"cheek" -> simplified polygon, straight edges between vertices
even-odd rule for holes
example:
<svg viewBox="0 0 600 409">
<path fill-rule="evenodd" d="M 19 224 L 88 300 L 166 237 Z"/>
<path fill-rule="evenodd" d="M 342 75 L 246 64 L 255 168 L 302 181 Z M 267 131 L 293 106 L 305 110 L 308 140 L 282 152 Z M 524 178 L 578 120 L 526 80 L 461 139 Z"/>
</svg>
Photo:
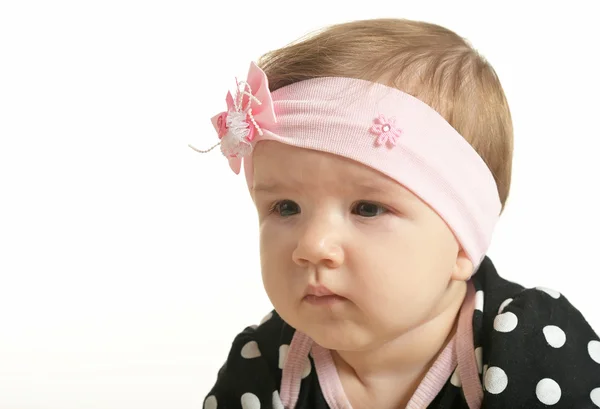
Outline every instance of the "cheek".
<svg viewBox="0 0 600 409">
<path fill-rule="evenodd" d="M 422 228 L 403 229 L 403 234 L 386 236 L 382 236 L 375 242 L 372 238 L 357 254 L 355 276 L 354 290 L 360 304 L 378 314 L 383 315 L 386 311 L 406 316 L 428 310 L 443 294 L 447 287 L 458 247 L 439 230 L 428 231 Z"/>
<path fill-rule="evenodd" d="M 368 237 L 358 247 L 348 250 L 353 254 L 349 258 L 349 274 L 353 274 L 353 292 L 358 297 L 357 302 L 363 304 L 365 308 L 391 308 L 395 305 L 397 300 L 414 291 L 414 287 L 416 283 L 415 276 L 420 257 L 416 252 L 416 247 L 408 235 L 404 236 L 394 235 L 379 235 L 376 241 L 373 236 Z"/>
<path fill-rule="evenodd" d="M 295 248 L 295 236 L 293 233 L 293 229 L 280 223 L 271 221 L 266 221 L 261 223 L 259 231 L 259 240 L 261 259 L 268 263 L 279 262 L 283 260 L 287 261 L 291 261 L 291 255 Z"/>
<path fill-rule="evenodd" d="M 266 223 L 261 226 L 259 244 L 260 242 L 260 257 L 262 278 L 266 290 L 270 297 L 281 293 L 288 286 L 284 285 L 289 281 L 291 272 L 293 268 L 292 253 L 294 248 L 292 239 L 290 234 L 284 234 L 279 226 L 274 226 Z"/>
<path fill-rule="evenodd" d="M 457 257 L 459 248 L 457 243 L 452 233 L 442 220 L 436 216 L 425 220 L 421 225 L 417 226 L 405 235 L 399 238 L 399 243 L 396 249 L 396 253 L 401 260 L 397 261 L 405 263 L 406 267 L 411 269 L 414 273 L 418 272 L 420 276 L 434 277 L 437 276 L 445 277 L 450 274 Z"/>
</svg>

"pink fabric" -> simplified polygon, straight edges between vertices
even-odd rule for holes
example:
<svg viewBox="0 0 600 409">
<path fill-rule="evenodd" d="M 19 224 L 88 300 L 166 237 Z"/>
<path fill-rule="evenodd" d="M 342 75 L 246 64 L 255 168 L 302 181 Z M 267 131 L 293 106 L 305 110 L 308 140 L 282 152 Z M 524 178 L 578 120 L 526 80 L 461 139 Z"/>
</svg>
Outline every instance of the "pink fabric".
<svg viewBox="0 0 600 409">
<path fill-rule="evenodd" d="M 312 352 L 316 370 L 318 375 L 319 383 L 325 399 L 331 409 L 353 409 L 344 391 L 334 362 L 330 351 L 315 343 L 312 348 Z"/>
<path fill-rule="evenodd" d="M 483 397 L 482 387 L 479 378 L 473 343 L 472 320 L 475 304 L 475 293 L 473 285 L 469 280 L 466 297 L 459 313 L 457 332 L 440 354 L 411 398 L 406 409 L 421 409 L 427 407 L 439 393 L 457 367 L 462 384 L 464 394 L 470 409 L 480 409 Z M 286 409 L 294 409 L 299 392 L 304 360 L 311 349 L 320 385 L 327 403 L 333 409 L 353 409 L 345 393 L 330 351 L 311 341 L 308 336 L 300 332 L 296 331 L 289 350 L 282 380 L 281 398 Z"/>
<path fill-rule="evenodd" d="M 407 409 L 422 409 L 427 407 L 439 393 L 450 377 L 455 369 L 457 365 L 455 350 L 455 338 L 454 336 L 438 357 L 413 395 L 406 408 Z"/>
<path fill-rule="evenodd" d="M 413 192 L 432 207 L 450 226 L 475 267 L 479 266 L 490 244 L 492 234 L 500 214 L 501 204 L 493 175 L 483 160 L 464 138 L 436 111 L 420 100 L 395 88 L 359 79 L 335 77 L 318 78 L 301 81 L 270 92 L 266 75 L 256 64 L 252 63 L 245 83 L 234 98 L 227 93 L 227 121 L 232 127 L 228 129 L 223 127 L 223 111 L 212 118 L 212 123 L 221 140 L 221 148 L 234 172 L 239 173 L 243 161 L 249 189 L 253 188 L 252 148 L 263 140 L 272 140 L 298 147 L 332 153 L 357 161 L 390 177 Z"/>
<path fill-rule="evenodd" d="M 294 408 L 296 404 L 300 388 L 304 366 L 313 342 L 311 338 L 299 331 L 296 331 L 289 348 L 282 371 L 282 378 L 280 390 L 280 397 L 285 409 Z"/>
<path fill-rule="evenodd" d="M 459 315 L 457 351 L 459 376 L 461 380 L 464 394 L 470 409 L 480 409 L 483 399 L 483 392 L 476 360 L 473 339 L 473 316 L 475 308 L 475 289 L 472 281 L 468 281 L 467 294 Z"/>
</svg>

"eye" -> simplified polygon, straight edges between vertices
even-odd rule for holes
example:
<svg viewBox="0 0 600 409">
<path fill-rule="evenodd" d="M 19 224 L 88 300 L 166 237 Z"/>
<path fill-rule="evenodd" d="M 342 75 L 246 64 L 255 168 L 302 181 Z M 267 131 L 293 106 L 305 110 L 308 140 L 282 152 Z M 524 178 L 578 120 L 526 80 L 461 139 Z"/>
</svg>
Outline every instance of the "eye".
<svg viewBox="0 0 600 409">
<path fill-rule="evenodd" d="M 388 210 L 384 207 L 380 205 L 374 203 L 368 202 L 359 202 L 353 208 L 352 212 L 362 217 L 374 217 L 387 212 Z"/>
<path fill-rule="evenodd" d="M 288 217 L 300 213 L 300 208 L 298 204 L 290 200 L 283 200 L 275 203 L 271 208 L 271 213 L 275 213 L 281 217 Z"/>
</svg>

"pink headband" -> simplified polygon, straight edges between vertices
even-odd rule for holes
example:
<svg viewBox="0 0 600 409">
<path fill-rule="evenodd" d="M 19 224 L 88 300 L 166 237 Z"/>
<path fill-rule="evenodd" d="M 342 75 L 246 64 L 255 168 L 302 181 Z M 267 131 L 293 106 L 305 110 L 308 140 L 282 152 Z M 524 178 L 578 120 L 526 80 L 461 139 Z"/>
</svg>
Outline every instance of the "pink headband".
<svg viewBox="0 0 600 409">
<path fill-rule="evenodd" d="M 476 269 L 489 248 L 493 230 L 500 214 L 501 204 L 493 175 L 476 151 L 439 113 L 420 100 L 397 89 L 380 84 L 357 79 L 333 77 L 304 80 L 270 92 L 266 74 L 252 62 L 246 82 L 239 82 L 235 101 L 229 92 L 226 99 L 228 110 L 211 118 L 220 140 L 221 150 L 228 159 L 231 169 L 239 175 L 243 158 L 248 186 L 252 188 L 252 147 L 261 140 L 272 140 L 298 147 L 328 152 L 351 159 L 377 170 L 393 179 L 410 190 L 433 208 L 452 230 Z"/>
</svg>

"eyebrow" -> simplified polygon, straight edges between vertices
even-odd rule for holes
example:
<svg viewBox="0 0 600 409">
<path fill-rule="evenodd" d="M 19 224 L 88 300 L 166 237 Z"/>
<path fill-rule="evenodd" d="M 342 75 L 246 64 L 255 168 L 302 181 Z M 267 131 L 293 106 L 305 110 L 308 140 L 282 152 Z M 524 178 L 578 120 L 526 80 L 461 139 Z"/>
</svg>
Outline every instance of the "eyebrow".
<svg viewBox="0 0 600 409">
<path fill-rule="evenodd" d="M 384 193 L 389 194 L 390 192 L 390 186 L 380 183 L 376 184 L 370 183 L 361 182 L 363 183 L 358 183 L 354 184 L 354 185 L 358 191 L 359 189 L 361 192 L 370 193 Z"/>
<path fill-rule="evenodd" d="M 413 201 L 415 198 L 411 191 L 402 185 L 397 182 L 390 182 L 388 183 L 383 182 L 377 183 L 359 183 L 355 184 L 357 190 L 362 194 L 369 194 L 380 195 L 393 196 L 397 199 L 400 199 L 404 201 Z"/>
<path fill-rule="evenodd" d="M 254 192 L 259 192 L 272 193 L 280 191 L 284 189 L 282 185 L 277 183 L 261 183 L 253 185 L 252 190 Z"/>
<path fill-rule="evenodd" d="M 310 189 L 310 187 L 298 187 L 302 185 L 295 183 L 283 184 L 275 182 L 269 183 L 258 183 L 252 187 L 253 192 L 272 193 L 278 193 L 284 191 L 301 191 L 306 189 Z M 347 184 L 348 188 L 364 194 L 392 194 L 389 189 L 393 186 L 383 183 L 370 183 L 367 181 L 362 181 L 360 182 Z M 404 189 L 397 189 L 393 194 L 397 195 L 401 197 L 408 198 L 409 196 Z"/>
</svg>

